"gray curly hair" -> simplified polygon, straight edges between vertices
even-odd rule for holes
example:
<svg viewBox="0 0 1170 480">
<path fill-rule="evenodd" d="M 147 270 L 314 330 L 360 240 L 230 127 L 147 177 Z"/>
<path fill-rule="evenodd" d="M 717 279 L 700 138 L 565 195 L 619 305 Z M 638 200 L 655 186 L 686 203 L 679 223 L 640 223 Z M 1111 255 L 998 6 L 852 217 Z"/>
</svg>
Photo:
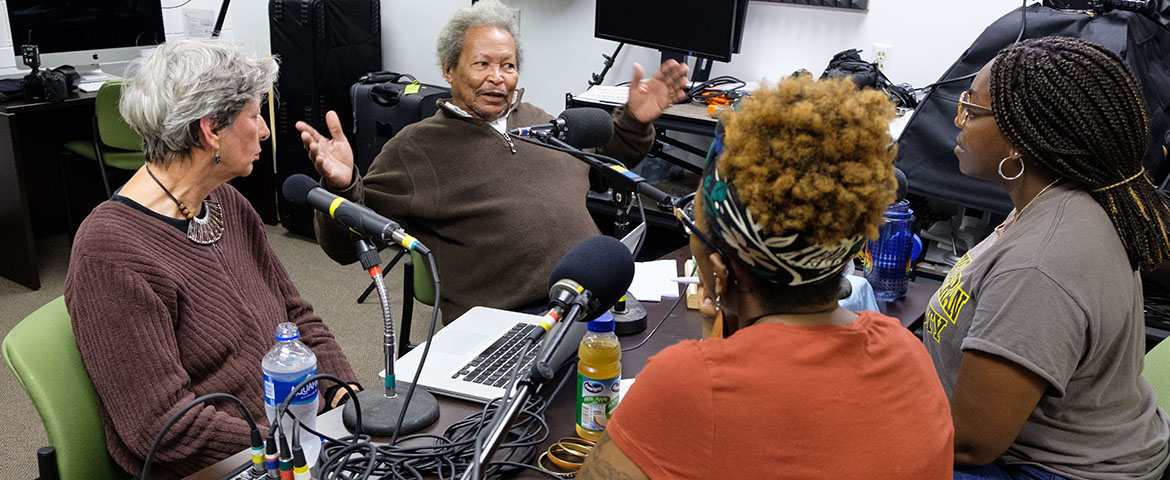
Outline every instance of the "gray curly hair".
<svg viewBox="0 0 1170 480">
<path fill-rule="evenodd" d="M 520 68 L 523 56 L 519 34 L 519 24 L 512 11 L 498 0 L 481 0 L 472 6 L 458 10 L 441 30 L 437 42 L 437 53 L 439 64 L 443 71 L 454 68 L 462 52 L 464 44 L 464 36 L 467 29 L 477 27 L 495 27 L 505 30 L 512 36 L 515 46 L 517 70 Z"/>
<path fill-rule="evenodd" d="M 246 58 L 232 43 L 217 39 L 186 39 L 161 45 L 146 57 L 135 60 L 127 69 L 119 105 L 120 115 L 142 138 L 147 161 L 166 167 L 200 145 L 200 119 L 209 116 L 216 130 L 228 128 L 249 102 L 262 98 L 270 90 L 278 75 L 277 61 L 274 57 Z"/>
</svg>

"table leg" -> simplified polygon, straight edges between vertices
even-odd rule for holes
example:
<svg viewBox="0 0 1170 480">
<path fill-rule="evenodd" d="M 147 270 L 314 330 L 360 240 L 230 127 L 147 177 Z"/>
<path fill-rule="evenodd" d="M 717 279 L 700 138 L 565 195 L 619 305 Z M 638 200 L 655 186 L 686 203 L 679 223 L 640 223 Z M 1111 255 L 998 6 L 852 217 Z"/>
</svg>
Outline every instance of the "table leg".
<svg viewBox="0 0 1170 480">
<path fill-rule="evenodd" d="M 16 152 L 19 147 L 19 141 L 14 134 L 15 128 L 13 115 L 0 115 L 0 275 L 35 290 L 40 288 L 40 284 L 32 225 L 29 212 L 28 197 L 25 186 L 25 166 L 18 162 Z"/>
</svg>

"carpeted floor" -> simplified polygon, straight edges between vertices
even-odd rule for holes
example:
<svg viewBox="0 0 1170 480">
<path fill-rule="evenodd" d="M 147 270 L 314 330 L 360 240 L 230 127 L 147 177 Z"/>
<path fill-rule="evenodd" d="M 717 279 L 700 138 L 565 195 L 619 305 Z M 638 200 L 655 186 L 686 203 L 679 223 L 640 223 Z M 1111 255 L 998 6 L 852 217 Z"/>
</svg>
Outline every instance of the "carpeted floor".
<svg viewBox="0 0 1170 480">
<path fill-rule="evenodd" d="M 355 300 L 370 282 L 358 264 L 341 266 L 329 259 L 313 241 L 290 234 L 281 226 L 267 226 L 269 241 L 303 296 L 329 324 L 360 379 L 367 385 L 376 383 L 376 375 L 382 368 L 382 322 L 376 293 L 360 306 Z M 35 450 L 48 443 L 39 416 L 9 368 L 3 368 L 0 377 L 0 417 L 0 478 L 21 480 L 36 478 Z M 0 334 L 4 335 L 25 316 L 63 293 L 63 285 L 68 264 L 69 246 L 64 234 L 37 239 L 37 253 L 40 261 L 41 289 L 34 291 L 6 279 L 0 279 Z M 385 277 L 396 324 L 401 314 L 402 269 L 398 266 Z M 418 341 L 424 339 L 432 308 L 415 302 L 411 339 Z M 392 258 L 386 255 L 383 262 Z"/>
</svg>

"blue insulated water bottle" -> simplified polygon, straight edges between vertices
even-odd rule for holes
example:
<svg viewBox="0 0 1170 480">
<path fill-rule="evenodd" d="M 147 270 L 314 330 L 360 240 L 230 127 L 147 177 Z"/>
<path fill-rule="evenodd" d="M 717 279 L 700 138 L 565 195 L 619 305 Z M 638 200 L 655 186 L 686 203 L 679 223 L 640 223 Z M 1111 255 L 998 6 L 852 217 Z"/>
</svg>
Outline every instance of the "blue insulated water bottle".
<svg viewBox="0 0 1170 480">
<path fill-rule="evenodd" d="M 888 208 L 884 214 L 885 223 L 880 227 L 878 240 L 867 241 L 866 248 L 862 258 L 865 276 L 873 288 L 875 296 L 879 301 L 893 301 L 905 295 L 911 268 L 910 263 L 922 250 L 921 240 L 913 232 L 915 218 L 907 200 L 902 200 Z"/>
</svg>

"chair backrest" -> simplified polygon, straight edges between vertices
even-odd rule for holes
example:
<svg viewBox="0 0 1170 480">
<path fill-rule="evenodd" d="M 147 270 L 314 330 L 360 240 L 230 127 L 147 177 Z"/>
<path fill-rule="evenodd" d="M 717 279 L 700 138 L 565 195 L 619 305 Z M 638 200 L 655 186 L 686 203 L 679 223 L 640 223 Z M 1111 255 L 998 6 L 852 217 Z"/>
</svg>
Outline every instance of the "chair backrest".
<svg viewBox="0 0 1170 480">
<path fill-rule="evenodd" d="M 108 80 L 100 86 L 95 101 L 95 113 L 101 143 L 112 148 L 131 151 L 142 151 L 142 139 L 123 119 L 119 112 L 118 107 L 123 79 Z"/>
<path fill-rule="evenodd" d="M 413 291 L 415 299 L 427 305 L 435 306 L 435 296 L 433 280 L 430 275 L 428 265 L 423 257 L 412 249 L 410 252 L 413 266 Z"/>
<path fill-rule="evenodd" d="M 1142 375 L 1150 385 L 1155 395 L 1158 405 L 1163 411 L 1170 412 L 1170 341 L 1163 340 L 1145 354 L 1144 367 Z"/>
<path fill-rule="evenodd" d="M 58 297 L 23 319 L 4 338 L 2 348 L 5 359 L 37 410 L 44 425 L 49 443 L 56 449 L 58 470 L 62 479 L 118 480 L 132 478 L 116 464 L 108 453 L 97 394 L 79 356 L 70 320 L 63 297 Z"/>
</svg>

